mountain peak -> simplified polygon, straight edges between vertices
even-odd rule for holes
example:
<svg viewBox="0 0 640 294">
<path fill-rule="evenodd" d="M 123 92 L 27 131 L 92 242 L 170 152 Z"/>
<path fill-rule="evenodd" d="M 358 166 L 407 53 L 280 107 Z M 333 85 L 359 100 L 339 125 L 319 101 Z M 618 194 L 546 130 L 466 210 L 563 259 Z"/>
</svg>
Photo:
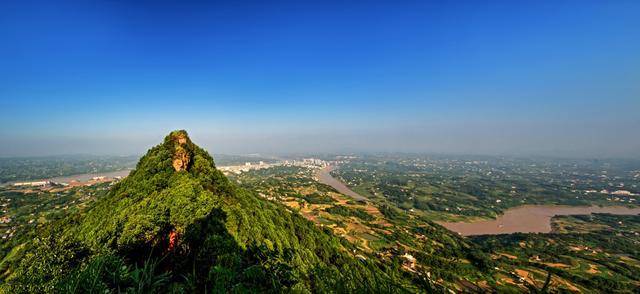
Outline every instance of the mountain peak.
<svg viewBox="0 0 640 294">
<path fill-rule="evenodd" d="M 37 238 L 25 248 L 25 252 L 6 282 L 0 278 L 0 293 L 81 292 L 116 292 L 122 289 L 132 289 L 144 292 L 222 293 L 235 292 L 306 292 L 382 292 L 386 289 L 403 289 L 407 282 L 395 269 L 373 260 L 356 259 L 350 252 L 356 248 L 343 242 L 331 233 L 316 226 L 311 222 L 281 205 L 264 199 L 230 181 L 216 168 L 212 157 L 190 140 L 186 130 L 177 130 L 167 135 L 163 143 L 153 147 L 142 157 L 133 171 L 96 202 L 87 212 L 65 221 L 51 223 L 52 228 L 42 231 L 42 239 Z M 151 286 L 137 282 L 140 264 L 143 269 Z"/>
<path fill-rule="evenodd" d="M 186 171 L 192 161 L 193 151 L 193 144 L 185 130 L 177 130 L 173 131 L 166 137 L 165 142 L 173 145 L 173 152 L 172 165 L 175 171 Z"/>
<path fill-rule="evenodd" d="M 169 139 L 178 142 L 178 143 L 183 144 L 187 143 L 187 141 L 191 142 L 190 141 L 188 134 L 185 130 L 177 130 L 173 131 L 168 135 L 166 139 Z"/>
</svg>

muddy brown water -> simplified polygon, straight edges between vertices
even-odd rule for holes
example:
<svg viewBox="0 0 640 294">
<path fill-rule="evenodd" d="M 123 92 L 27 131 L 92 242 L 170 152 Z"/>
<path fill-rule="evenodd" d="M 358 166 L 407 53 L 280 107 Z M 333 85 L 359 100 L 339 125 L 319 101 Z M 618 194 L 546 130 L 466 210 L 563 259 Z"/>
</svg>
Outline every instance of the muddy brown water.
<svg viewBox="0 0 640 294">
<path fill-rule="evenodd" d="M 68 183 L 72 181 L 85 182 L 89 181 L 94 177 L 103 177 L 110 178 L 121 177 L 125 177 L 132 171 L 128 169 L 126 170 L 115 171 L 111 172 L 93 173 L 78 174 L 74 175 L 58 177 L 50 178 L 48 180 L 59 183 Z"/>
<path fill-rule="evenodd" d="M 367 198 L 355 192 L 348 188 L 345 184 L 331 176 L 330 173 L 335 167 L 329 166 L 316 171 L 316 177 L 319 182 L 331 186 L 339 192 L 355 199 L 356 200 L 366 200 Z"/>
<path fill-rule="evenodd" d="M 437 222 L 441 225 L 450 230 L 465 236 L 492 234 L 505 234 L 521 232 L 524 233 L 547 233 L 551 232 L 551 218 L 558 215 L 581 215 L 595 213 L 607 213 L 621 215 L 635 215 L 640 214 L 640 208 L 630 208 L 622 206 L 574 206 L 552 205 L 525 205 L 506 210 L 504 214 L 499 216 L 494 220 L 486 220 L 470 222 Z M 358 200 L 366 200 L 367 198 L 349 189 L 345 184 L 331 176 L 330 173 L 335 167 L 330 166 L 321 169 L 316 172 L 317 180 L 322 183 L 331 186 L 339 192 Z"/>
<path fill-rule="evenodd" d="M 582 215 L 594 213 L 607 213 L 621 215 L 635 215 L 640 214 L 640 208 L 631 208 L 620 206 L 574 206 L 552 205 L 525 205 L 506 210 L 504 214 L 499 216 L 494 220 L 488 220 L 469 222 L 437 222 L 441 225 L 450 230 L 465 236 L 491 234 L 489 235 L 502 234 L 506 234 L 519 232 L 526 233 L 547 233 L 551 232 L 551 218 L 560 215 Z"/>
</svg>

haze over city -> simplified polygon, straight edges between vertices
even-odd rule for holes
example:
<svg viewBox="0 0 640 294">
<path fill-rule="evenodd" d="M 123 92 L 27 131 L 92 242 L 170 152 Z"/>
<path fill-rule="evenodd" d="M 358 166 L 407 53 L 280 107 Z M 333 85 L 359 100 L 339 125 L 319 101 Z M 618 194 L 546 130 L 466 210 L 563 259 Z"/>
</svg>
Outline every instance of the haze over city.
<svg viewBox="0 0 640 294">
<path fill-rule="evenodd" d="M 452 3 L 419 1 L 397 5 L 381 3 L 296 2 L 227 4 L 154 2 L 152 6 L 125 2 L 77 3 L 9 1 L 0 4 L 0 71 L 0 156 L 32 156 L 62 154 L 142 154 L 173 129 L 186 129 L 194 140 L 213 153 L 365 152 L 405 152 L 606 157 L 639 157 L 640 139 L 640 1 L 493 2 L 463 1 Z"/>
</svg>

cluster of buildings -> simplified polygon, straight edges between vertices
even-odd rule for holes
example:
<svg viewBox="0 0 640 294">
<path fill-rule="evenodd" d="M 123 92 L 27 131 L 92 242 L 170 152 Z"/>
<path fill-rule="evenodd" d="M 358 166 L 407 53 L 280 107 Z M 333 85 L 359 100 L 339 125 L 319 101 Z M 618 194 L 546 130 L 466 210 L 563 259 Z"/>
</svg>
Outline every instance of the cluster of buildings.
<svg viewBox="0 0 640 294">
<path fill-rule="evenodd" d="M 264 161 L 260 161 L 256 163 L 246 162 L 242 165 L 224 166 L 220 166 L 217 168 L 225 173 L 231 173 L 238 174 L 252 170 L 257 170 L 269 168 L 279 166 L 292 166 L 312 168 L 325 167 L 331 165 L 331 162 L 319 159 L 313 158 L 304 158 L 300 160 L 287 160 L 279 162 L 271 163 L 265 163 Z"/>
<path fill-rule="evenodd" d="M 587 194 L 594 193 L 598 193 L 610 195 L 625 196 L 636 196 L 637 194 L 631 192 L 626 190 L 621 190 L 609 191 L 605 189 L 600 190 L 602 191 L 592 190 L 586 190 L 585 193 Z"/>
<path fill-rule="evenodd" d="M 84 181 L 76 180 L 72 180 L 67 183 L 63 182 L 55 182 L 50 180 L 46 180 L 26 182 L 18 182 L 11 184 L 12 187 L 17 188 L 38 188 L 42 190 L 47 190 L 57 188 L 69 188 L 81 186 L 90 186 L 95 184 L 111 182 L 113 184 L 122 179 L 122 176 L 109 177 L 105 176 L 96 176 Z"/>
<path fill-rule="evenodd" d="M 637 194 L 627 190 L 619 190 L 611 191 L 604 189 L 603 189 L 599 191 L 595 190 L 591 189 L 593 190 L 588 190 L 584 191 L 585 194 L 589 194 L 596 193 L 602 194 L 606 196 L 608 201 L 623 202 L 627 202 L 632 203 L 636 201 L 635 197 L 634 199 L 629 196 L 640 196 L 640 194 Z"/>
<path fill-rule="evenodd" d="M 256 170 L 268 168 L 276 166 L 281 165 L 280 163 L 265 163 L 264 161 L 260 161 L 257 163 L 246 162 L 242 165 L 226 166 L 221 166 L 217 168 L 219 169 L 225 173 L 233 173 L 238 174 L 252 170 Z"/>
<path fill-rule="evenodd" d="M 313 158 L 305 158 L 301 160 L 284 161 L 284 165 L 286 166 L 290 166 L 307 167 L 311 168 L 318 167 L 325 167 L 331 165 L 331 163 L 327 161 L 319 159 Z"/>
<path fill-rule="evenodd" d="M 52 181 L 35 181 L 31 182 L 18 182 L 13 184 L 14 187 L 43 187 L 50 186 L 54 184 Z"/>
</svg>

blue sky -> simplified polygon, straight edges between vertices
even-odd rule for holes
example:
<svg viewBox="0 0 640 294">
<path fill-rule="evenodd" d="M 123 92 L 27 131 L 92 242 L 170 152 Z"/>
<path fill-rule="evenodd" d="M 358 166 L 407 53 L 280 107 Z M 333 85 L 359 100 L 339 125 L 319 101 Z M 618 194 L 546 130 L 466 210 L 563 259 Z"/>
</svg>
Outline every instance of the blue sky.
<svg viewBox="0 0 640 294">
<path fill-rule="evenodd" d="M 396 2 L 312 1 L 223 3 L 175 1 L 77 1 L 3 1 L 0 7 L 0 135 L 6 143 L 0 144 L 0 156 L 88 153 L 105 154 L 140 154 L 173 129 L 187 129 L 195 140 L 214 153 L 254 153 L 381 151 L 574 156 L 640 157 L 640 1 L 434 1 Z"/>
</svg>

